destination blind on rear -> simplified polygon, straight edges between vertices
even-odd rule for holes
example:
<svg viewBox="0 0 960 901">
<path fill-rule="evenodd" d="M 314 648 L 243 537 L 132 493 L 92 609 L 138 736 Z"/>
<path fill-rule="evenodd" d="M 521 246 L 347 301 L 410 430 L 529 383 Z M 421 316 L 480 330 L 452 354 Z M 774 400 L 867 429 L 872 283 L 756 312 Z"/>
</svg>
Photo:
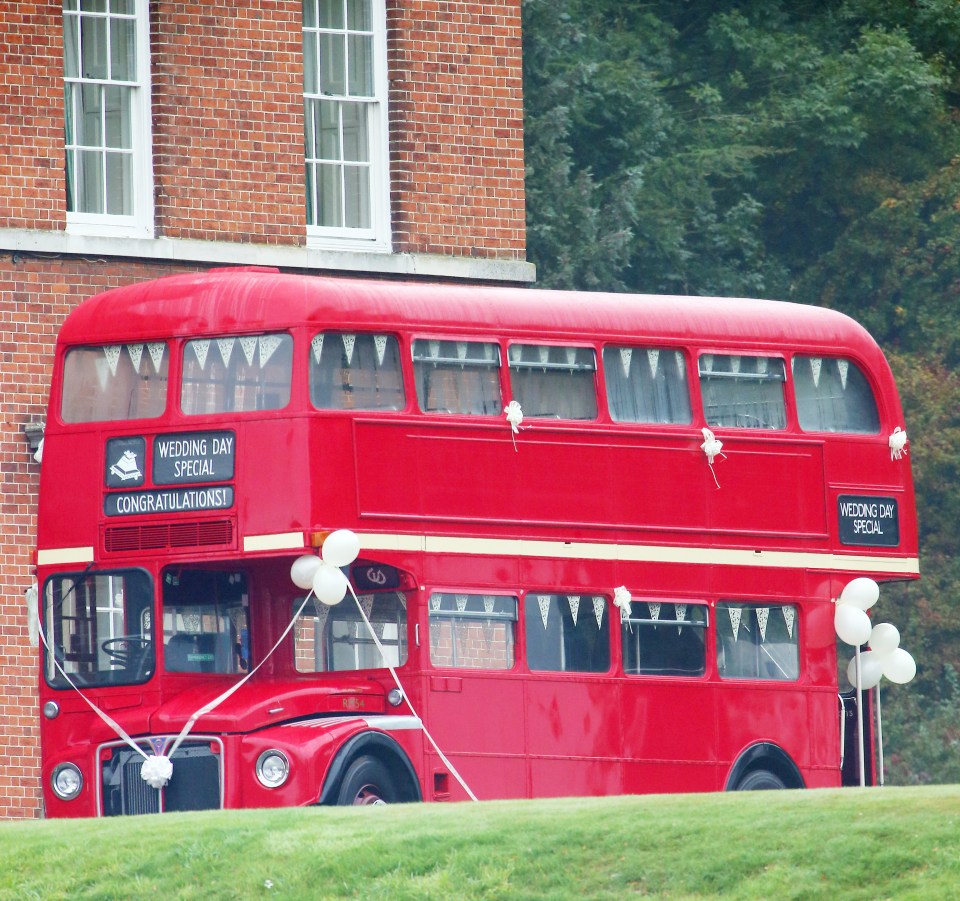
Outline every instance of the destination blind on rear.
<svg viewBox="0 0 960 901">
<path fill-rule="evenodd" d="M 898 506 L 896 498 L 884 496 L 839 495 L 838 500 L 839 541 L 844 545 L 861 546 L 894 547 L 900 544 Z"/>
</svg>

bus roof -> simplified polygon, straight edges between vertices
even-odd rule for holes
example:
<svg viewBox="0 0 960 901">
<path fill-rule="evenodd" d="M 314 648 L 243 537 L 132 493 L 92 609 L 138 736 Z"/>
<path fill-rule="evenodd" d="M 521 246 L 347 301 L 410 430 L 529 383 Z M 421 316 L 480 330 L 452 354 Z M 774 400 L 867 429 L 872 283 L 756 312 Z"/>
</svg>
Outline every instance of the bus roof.
<svg viewBox="0 0 960 901">
<path fill-rule="evenodd" d="M 60 344 L 104 343 L 186 336 L 238 334 L 307 325 L 320 328 L 370 330 L 410 329 L 434 333 L 527 336 L 548 340 L 586 339 L 686 341 L 727 346 L 781 346 L 855 350 L 868 357 L 879 351 L 874 341 L 857 322 L 836 311 L 801 304 L 757 299 L 572 292 L 563 291 L 288 274 L 250 267 L 212 270 L 142 282 L 94 296 L 77 307 L 66 320 L 59 337 Z"/>
</svg>

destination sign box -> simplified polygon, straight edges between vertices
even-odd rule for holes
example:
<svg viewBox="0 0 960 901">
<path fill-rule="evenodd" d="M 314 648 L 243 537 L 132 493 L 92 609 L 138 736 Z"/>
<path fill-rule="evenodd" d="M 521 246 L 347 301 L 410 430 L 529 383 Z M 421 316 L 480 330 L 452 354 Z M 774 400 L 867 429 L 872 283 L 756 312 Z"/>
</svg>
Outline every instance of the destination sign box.
<svg viewBox="0 0 960 901">
<path fill-rule="evenodd" d="M 900 544 L 898 506 L 896 498 L 881 496 L 839 495 L 838 503 L 839 538 L 843 545 L 858 546 L 894 547 Z"/>
<path fill-rule="evenodd" d="M 211 486 L 209 487 L 123 492 L 107 494 L 104 499 L 104 514 L 110 517 L 172 513 L 194 512 L 225 509 L 232 507 L 234 502 L 234 486 Z"/>
<path fill-rule="evenodd" d="M 233 479 L 236 441 L 234 431 L 216 431 L 161 435 L 155 437 L 153 443 L 153 483 L 159 485 L 170 485 L 228 481 Z"/>
</svg>

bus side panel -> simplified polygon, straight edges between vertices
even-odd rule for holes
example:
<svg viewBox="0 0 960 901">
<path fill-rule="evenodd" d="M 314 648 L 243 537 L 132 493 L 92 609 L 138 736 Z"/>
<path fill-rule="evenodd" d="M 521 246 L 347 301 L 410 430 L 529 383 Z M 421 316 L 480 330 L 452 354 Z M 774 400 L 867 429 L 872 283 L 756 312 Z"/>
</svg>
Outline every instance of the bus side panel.
<svg viewBox="0 0 960 901">
<path fill-rule="evenodd" d="M 619 712 L 620 690 L 615 680 L 590 680 L 558 674 L 555 679 L 531 679 L 526 682 L 525 691 L 527 750 L 530 757 L 530 784 L 532 797 L 609 795 L 620 793 L 622 776 L 618 752 L 621 742 Z"/>
<path fill-rule="evenodd" d="M 454 670 L 448 669 L 428 676 L 428 702 L 423 715 L 433 738 L 480 800 L 526 797 L 528 793 L 524 752 L 524 723 L 523 684 L 514 674 L 505 675 L 463 668 Z M 450 795 L 454 800 L 466 797 L 451 778 Z M 428 768 L 443 770 L 442 763 L 428 754 Z"/>
<path fill-rule="evenodd" d="M 669 681 L 643 677 L 627 677 L 622 688 L 623 752 L 625 758 L 623 792 L 630 794 L 715 790 L 717 786 L 717 741 L 715 703 L 718 692 L 715 684 L 690 680 Z"/>
</svg>

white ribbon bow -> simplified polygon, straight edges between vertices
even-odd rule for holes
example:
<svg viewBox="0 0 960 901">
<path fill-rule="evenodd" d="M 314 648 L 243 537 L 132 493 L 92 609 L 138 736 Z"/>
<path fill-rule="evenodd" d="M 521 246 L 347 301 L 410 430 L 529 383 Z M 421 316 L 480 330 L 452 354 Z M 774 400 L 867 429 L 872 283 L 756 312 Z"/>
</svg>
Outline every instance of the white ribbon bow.
<svg viewBox="0 0 960 901">
<path fill-rule="evenodd" d="M 901 427 L 897 426 L 889 437 L 888 443 L 891 453 L 891 460 L 900 460 L 906 452 L 906 446 L 908 441 L 907 434 Z"/>
</svg>

